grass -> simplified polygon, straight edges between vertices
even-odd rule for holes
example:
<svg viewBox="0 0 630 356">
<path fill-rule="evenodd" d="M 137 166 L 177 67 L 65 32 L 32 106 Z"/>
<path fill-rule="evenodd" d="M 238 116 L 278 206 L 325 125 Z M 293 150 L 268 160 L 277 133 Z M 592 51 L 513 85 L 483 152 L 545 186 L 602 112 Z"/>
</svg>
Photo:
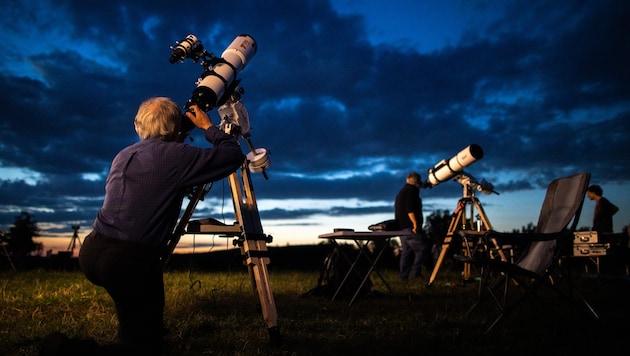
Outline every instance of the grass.
<svg viewBox="0 0 630 356">
<path fill-rule="evenodd" d="M 381 271 L 394 291 L 395 297 L 383 292 L 388 290 L 376 275 L 372 274 L 373 292 L 358 299 L 349 307 L 347 299 L 333 301 L 325 297 L 308 295 L 308 291 L 317 286 L 318 271 L 274 271 L 270 264 L 271 287 L 274 293 L 283 342 L 280 346 L 270 345 L 266 327 L 257 307 L 258 300 L 252 290 L 249 277 L 244 267 L 236 272 L 169 272 L 165 274 L 166 298 L 165 321 L 170 354 L 175 355 L 413 355 L 449 355 L 459 353 L 478 355 L 551 353 L 561 355 L 601 353 L 620 354 L 626 352 L 624 325 L 630 315 L 630 283 L 623 278 L 579 278 L 580 289 L 602 315 L 599 321 L 577 315 L 564 315 L 565 305 L 549 295 L 528 303 L 501 323 L 488 335 L 483 333 L 496 311 L 489 305 L 477 309 L 467 317 L 465 312 L 475 301 L 477 286 L 474 282 L 460 284 L 461 271 L 456 265 L 444 264 L 431 288 L 426 286 L 426 278 L 406 283 L 397 280 L 395 270 Z M 92 338 L 103 344 L 115 342 L 117 323 L 113 304 L 103 289 L 93 286 L 77 271 L 68 272 L 36 270 L 23 272 L 0 272 L 0 355 L 36 355 L 43 335 L 60 330 L 71 337 Z"/>
</svg>

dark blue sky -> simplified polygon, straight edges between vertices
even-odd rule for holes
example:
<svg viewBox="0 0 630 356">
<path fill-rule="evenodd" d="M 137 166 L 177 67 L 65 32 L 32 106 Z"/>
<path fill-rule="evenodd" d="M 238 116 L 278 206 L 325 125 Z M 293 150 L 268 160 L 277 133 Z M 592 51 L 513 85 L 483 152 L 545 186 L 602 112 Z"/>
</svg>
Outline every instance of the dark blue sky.
<svg viewBox="0 0 630 356">
<path fill-rule="evenodd" d="M 269 181 L 255 174 L 254 185 L 265 232 L 273 235 L 277 244 L 317 243 L 317 235 L 341 226 L 364 230 L 369 224 L 393 217 L 393 199 L 409 170 L 417 170 L 425 178 L 428 169 L 474 142 L 484 149 L 484 158 L 466 168 L 466 172 L 493 183 L 500 195 L 479 196 L 495 229 L 503 231 L 536 222 L 546 185 L 554 178 L 583 171 L 592 172 L 591 183 L 601 184 L 607 197 L 622 209 L 615 217 L 616 231 L 630 222 L 630 185 L 627 177 L 630 117 L 630 3 L 626 1 L 392 1 L 385 3 L 378 1 L 251 1 L 218 3 L 203 1 L 6 1 L 0 5 L 1 73 L 2 110 L 0 117 L 0 229 L 8 229 L 22 210 L 33 214 L 44 236 L 70 236 L 77 223 L 86 233 L 103 199 L 105 178 L 112 158 L 122 148 L 138 140 L 131 124 L 139 103 L 150 96 L 168 96 L 183 105 L 188 99 L 203 68 L 192 62 L 169 64 L 170 46 L 193 32 L 209 51 L 219 55 L 238 34 L 247 33 L 257 41 L 258 53 L 239 75 L 250 120 L 254 145 L 270 150 Z M 457 182 L 446 182 L 422 192 L 426 215 L 437 209 L 454 209 L 463 189 Z M 233 220 L 227 184 L 217 184 L 197 211 L 197 216 Z M 591 226 L 593 202 L 586 200 L 580 226 Z M 195 145 L 207 144 L 195 133 Z M 218 123 L 216 111 L 209 112 Z"/>
</svg>

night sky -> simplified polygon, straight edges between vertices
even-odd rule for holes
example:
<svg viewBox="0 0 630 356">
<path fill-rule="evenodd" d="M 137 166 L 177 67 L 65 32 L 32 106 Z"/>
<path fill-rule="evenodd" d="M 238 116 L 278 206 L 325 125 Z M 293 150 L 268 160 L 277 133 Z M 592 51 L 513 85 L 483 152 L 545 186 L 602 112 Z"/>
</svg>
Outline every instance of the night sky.
<svg viewBox="0 0 630 356">
<path fill-rule="evenodd" d="M 426 180 L 427 170 L 473 143 L 482 146 L 485 156 L 464 170 L 475 178 L 492 183 L 499 194 L 478 195 L 495 230 L 508 231 L 537 221 L 546 186 L 555 178 L 585 171 L 592 172 L 591 183 L 601 185 L 606 196 L 621 209 L 614 219 L 616 232 L 630 222 L 630 154 L 630 1 L 274 1 L 25 1 L 7 0 L 0 5 L 1 72 L 0 153 L 0 230 L 8 230 L 22 210 L 32 214 L 41 231 L 44 249 L 66 248 L 74 225 L 81 225 L 81 235 L 87 234 L 104 197 L 104 181 L 112 159 L 121 148 L 138 141 L 132 122 L 140 102 L 152 96 L 167 96 L 184 106 L 204 68 L 192 61 L 170 64 L 171 45 L 194 33 L 208 51 L 219 56 L 238 34 L 251 34 L 259 50 L 238 77 L 245 92 L 242 98 L 249 114 L 253 144 L 270 152 L 269 180 L 254 172 L 254 185 L 264 231 L 274 237 L 274 245 L 319 243 L 317 236 L 338 227 L 366 230 L 369 225 L 393 217 L 393 200 L 409 171 L 418 171 Z M 196 218 L 213 217 L 231 224 L 234 218 L 227 181 L 217 183 L 196 211 Z M 425 216 L 436 210 L 453 210 L 462 194 L 462 185 L 452 180 L 422 191 Z M 579 227 L 590 227 L 594 202 L 585 200 Z M 210 244 L 226 244 L 221 240 L 203 241 L 199 236 L 194 241 L 200 252 Z M 192 145 L 209 145 L 195 129 Z M 216 110 L 209 111 L 215 123 L 220 122 Z"/>
</svg>

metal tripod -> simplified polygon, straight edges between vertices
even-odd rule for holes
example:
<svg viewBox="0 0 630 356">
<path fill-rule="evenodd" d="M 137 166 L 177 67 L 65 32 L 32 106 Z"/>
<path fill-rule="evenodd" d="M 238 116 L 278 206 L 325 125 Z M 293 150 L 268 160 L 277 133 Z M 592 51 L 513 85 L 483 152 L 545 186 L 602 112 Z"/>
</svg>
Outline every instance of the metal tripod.
<svg viewBox="0 0 630 356">
<path fill-rule="evenodd" d="M 67 251 L 71 252 L 70 256 L 72 256 L 75 248 L 76 246 L 76 241 L 78 241 L 79 245 L 80 248 L 81 246 L 81 242 L 78 233 L 80 226 L 76 225 L 73 225 L 72 227 L 74 231 L 73 237 L 72 237 L 67 249 Z"/>
<path fill-rule="evenodd" d="M 189 197 L 190 201 L 174 230 L 172 237 L 168 242 L 166 252 L 162 259 L 165 268 L 181 236 L 187 233 L 211 234 L 237 238 L 233 244 L 239 246 L 244 263 L 248 268 L 254 294 L 258 296 L 262 313 L 269 332 L 271 344 L 279 344 L 281 340 L 278 324 L 276 307 L 269 281 L 267 266 L 270 262 L 269 254 L 266 244 L 272 241 L 272 237 L 264 234 L 261 222 L 251 179 L 250 168 L 260 150 L 254 149 L 248 135 L 242 136 L 247 142 L 252 152 L 237 171 L 228 176 L 234 207 L 236 222 L 232 225 L 227 225 L 212 219 L 190 220 L 199 201 L 203 200 L 211 185 L 206 183 L 196 187 Z M 267 178 L 263 168 L 256 167 L 254 171 L 261 170 L 265 178 Z"/>
<path fill-rule="evenodd" d="M 16 271 L 16 268 L 13 262 L 10 254 L 6 246 L 8 244 L 8 240 L 5 239 L 4 232 L 0 231 L 0 244 L 3 250 L 3 252 L 7 259 L 13 271 Z"/>
<path fill-rule="evenodd" d="M 468 180 L 459 181 L 463 186 L 463 197 L 458 201 L 457 206 L 453 213 L 446 236 L 443 242 L 441 250 L 429 280 L 427 286 L 431 286 L 435 279 L 446 254 L 452 242 L 454 234 L 459 231 L 474 231 L 478 232 L 492 230 L 492 227 L 480 202 L 475 193 L 476 183 L 472 183 Z M 462 274 L 463 280 L 469 280 L 471 275 L 470 264 L 465 263 Z M 464 241 L 465 247 L 461 249 L 464 256 L 469 256 L 472 252 L 469 244 L 474 244 L 475 242 Z M 506 262 L 505 254 L 494 238 L 492 241 L 501 259 Z M 477 220 L 472 220 L 475 216 Z"/>
</svg>

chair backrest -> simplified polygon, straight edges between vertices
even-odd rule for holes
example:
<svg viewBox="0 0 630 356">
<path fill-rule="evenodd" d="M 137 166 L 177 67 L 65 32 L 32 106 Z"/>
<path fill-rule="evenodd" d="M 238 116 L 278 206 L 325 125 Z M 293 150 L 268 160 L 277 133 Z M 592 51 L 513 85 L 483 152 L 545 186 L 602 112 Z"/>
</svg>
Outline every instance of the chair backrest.
<svg viewBox="0 0 630 356">
<path fill-rule="evenodd" d="M 573 233 L 578 223 L 585 195 L 590 179 L 590 173 L 584 172 L 561 178 L 556 179 L 549 184 L 543 204 L 540 213 L 538 222 L 535 233 L 557 233 L 567 229 Z M 517 263 L 520 267 L 529 270 L 538 274 L 541 274 L 553 264 L 554 254 L 557 244 L 557 240 L 550 240 L 548 241 L 532 241 L 525 254 L 521 257 Z"/>
</svg>

